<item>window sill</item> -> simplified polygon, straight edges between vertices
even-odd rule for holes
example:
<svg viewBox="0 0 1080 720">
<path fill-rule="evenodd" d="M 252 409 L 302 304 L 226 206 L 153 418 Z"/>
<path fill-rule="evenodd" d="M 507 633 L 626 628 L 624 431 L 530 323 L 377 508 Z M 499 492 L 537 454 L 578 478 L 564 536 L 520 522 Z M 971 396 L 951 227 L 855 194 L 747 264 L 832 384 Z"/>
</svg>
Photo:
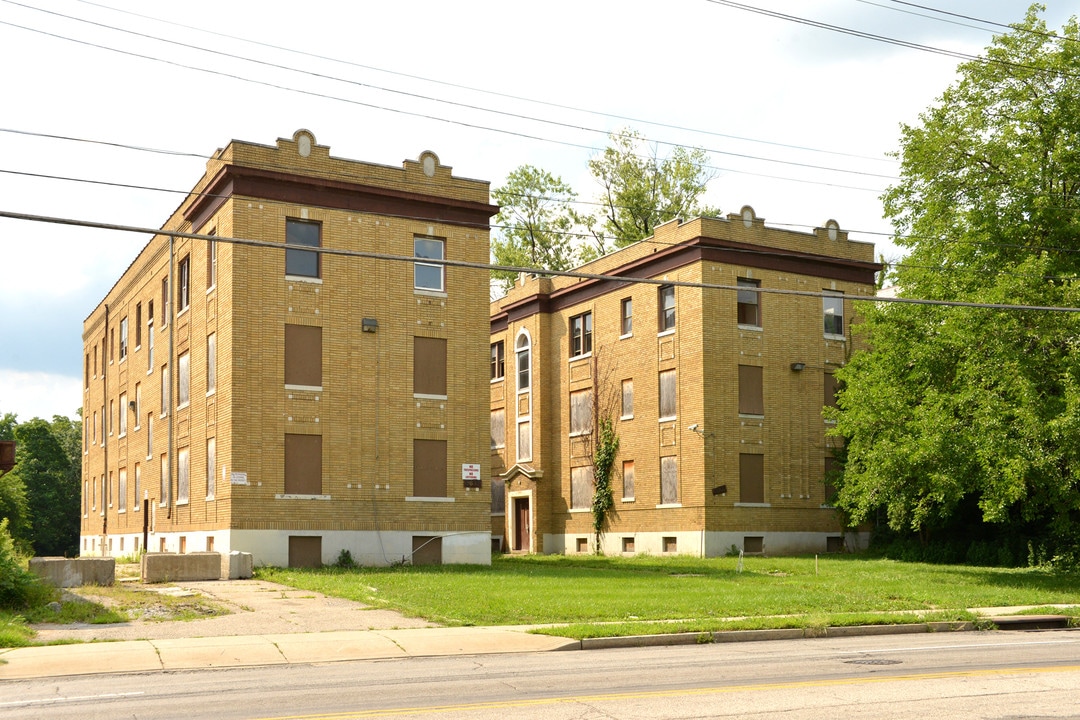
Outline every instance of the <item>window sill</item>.
<svg viewBox="0 0 1080 720">
<path fill-rule="evenodd" d="M 762 326 L 757 325 L 737 324 L 737 329 L 742 330 L 760 332 L 763 330 Z"/>
<path fill-rule="evenodd" d="M 634 497 L 623 497 L 622 499 L 621 497 L 621 502 L 626 503 L 632 503 L 636 501 Z"/>
<path fill-rule="evenodd" d="M 592 434 L 591 430 L 586 431 L 582 431 L 572 432 L 567 436 L 570 438 L 588 437 Z"/>
<path fill-rule="evenodd" d="M 456 501 L 456 499 L 452 497 L 442 497 L 434 496 L 430 497 L 422 496 L 405 496 L 405 502 L 424 502 L 447 503 L 452 503 Z"/>
<path fill-rule="evenodd" d="M 444 299 L 448 297 L 447 291 L 441 289 L 421 288 L 414 286 L 414 294 L 424 296 Z"/>
<path fill-rule="evenodd" d="M 633 414 L 629 415 L 620 416 L 619 420 L 622 421 L 627 421 L 635 419 Z"/>
<path fill-rule="evenodd" d="M 207 397 L 211 397 L 215 395 L 216 393 L 216 388 L 215 388 L 206 392 L 205 396 Z"/>
<path fill-rule="evenodd" d="M 319 277 L 315 277 L 291 275 L 286 274 L 284 277 L 286 281 L 298 282 L 316 284 L 323 284 L 323 280 Z"/>
<path fill-rule="evenodd" d="M 118 514 L 125 514 L 127 510 L 122 508 L 118 510 Z"/>
<path fill-rule="evenodd" d="M 518 457 L 515 461 L 519 463 L 526 462 L 532 462 L 532 460 L 531 455 L 527 457 Z"/>
<path fill-rule="evenodd" d="M 212 293 L 212 292 L 216 290 L 216 284 L 211 286 L 206 289 L 205 294 L 208 295 Z"/>
<path fill-rule="evenodd" d="M 118 439 L 122 439 L 126 437 L 127 434 L 125 430 L 118 435 Z"/>
<path fill-rule="evenodd" d="M 490 448 L 491 450 L 496 452 L 500 451 L 505 450 L 505 444 L 501 444 L 503 445 L 497 445 Z"/>
<path fill-rule="evenodd" d="M 824 339 L 829 340 L 834 340 L 844 342 L 846 342 L 846 336 L 838 334 L 824 333 Z"/>
<path fill-rule="evenodd" d="M 633 333 L 631 332 L 632 333 L 628 333 L 620 335 L 618 339 L 620 340 L 629 339 L 633 337 Z"/>
<path fill-rule="evenodd" d="M 591 358 L 592 354 L 591 349 L 589 352 L 577 355 L 572 356 L 568 359 L 570 364 L 586 359 Z"/>
<path fill-rule="evenodd" d="M 762 420 L 765 418 L 764 414 L 740 413 L 737 416 L 741 419 L 745 419 Z"/>
<path fill-rule="evenodd" d="M 567 511 L 571 514 L 590 513 L 592 508 L 572 508 Z"/>
<path fill-rule="evenodd" d="M 119 364 L 122 364 L 126 362 L 127 358 L 127 353 L 125 352 L 123 353 L 122 353 L 120 358 L 119 360 Z"/>
<path fill-rule="evenodd" d="M 505 512 L 493 512 L 489 514 L 493 517 L 505 517 Z"/>
<path fill-rule="evenodd" d="M 205 497 L 205 501 L 210 502 L 214 501 L 215 500 L 215 496 L 213 495 L 209 495 Z"/>
<path fill-rule="evenodd" d="M 684 506 L 680 503 L 663 503 L 655 506 L 656 509 L 663 509 L 680 508 Z"/>
<path fill-rule="evenodd" d="M 662 417 L 658 419 L 659 423 L 669 422 L 673 422 L 677 421 L 677 416 L 665 416 L 667 417 Z"/>
<path fill-rule="evenodd" d="M 413 396 L 414 399 L 429 400 L 433 400 L 446 401 L 448 398 L 448 396 L 444 394 L 441 395 L 437 394 L 432 394 L 414 393 Z"/>
<path fill-rule="evenodd" d="M 177 311 L 176 318 L 178 321 L 182 317 L 189 312 L 190 308 L 190 304 Z"/>
<path fill-rule="evenodd" d="M 765 503 L 754 503 L 740 502 L 736 502 L 732 505 L 735 507 L 763 508 L 767 508 L 771 507 L 771 503 L 763 502 Z"/>
<path fill-rule="evenodd" d="M 316 386 L 285 384 L 283 389 L 292 391 L 323 392 L 323 385 Z"/>
<path fill-rule="evenodd" d="M 657 335 L 658 338 L 672 335 L 675 333 L 675 329 L 673 328 L 667 330 L 659 331 Z"/>
<path fill-rule="evenodd" d="M 329 501 L 333 498 L 331 495 L 321 494 L 309 494 L 287 493 L 280 494 L 275 494 L 275 500 L 312 500 Z"/>
<path fill-rule="evenodd" d="M 190 401 L 185 401 L 177 406 L 177 411 L 183 410 L 188 408 L 190 405 Z"/>
<path fill-rule="evenodd" d="M 490 383 L 494 385 L 494 384 L 503 382 L 505 378 L 505 376 L 502 377 L 492 378 L 490 382 Z"/>
<path fill-rule="evenodd" d="M 189 500 L 185 499 L 186 500 L 179 500 L 174 504 L 178 507 L 181 506 L 185 506 L 189 505 Z"/>
</svg>

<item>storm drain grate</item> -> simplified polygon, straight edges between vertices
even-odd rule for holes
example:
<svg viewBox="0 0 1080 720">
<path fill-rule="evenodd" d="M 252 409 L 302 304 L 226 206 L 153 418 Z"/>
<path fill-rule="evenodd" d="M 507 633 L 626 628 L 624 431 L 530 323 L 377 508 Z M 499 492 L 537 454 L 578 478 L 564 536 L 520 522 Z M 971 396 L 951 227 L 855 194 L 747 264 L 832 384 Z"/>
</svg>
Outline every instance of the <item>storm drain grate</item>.
<svg viewBox="0 0 1080 720">
<path fill-rule="evenodd" d="M 884 665 L 890 665 L 901 664 L 902 661 L 893 659 L 875 658 L 870 658 L 868 659 L 855 659 L 842 661 L 847 664 L 868 665 L 873 665 L 877 666 Z"/>
</svg>

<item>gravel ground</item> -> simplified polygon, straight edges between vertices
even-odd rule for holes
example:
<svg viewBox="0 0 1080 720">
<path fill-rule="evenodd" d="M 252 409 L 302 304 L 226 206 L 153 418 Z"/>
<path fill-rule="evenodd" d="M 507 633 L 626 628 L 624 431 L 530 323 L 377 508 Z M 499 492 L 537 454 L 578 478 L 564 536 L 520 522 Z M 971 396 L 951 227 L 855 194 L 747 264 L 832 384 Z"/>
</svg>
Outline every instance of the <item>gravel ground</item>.
<svg viewBox="0 0 1080 720">
<path fill-rule="evenodd" d="M 179 583 L 161 585 L 123 584 L 131 587 L 173 595 L 196 594 L 227 609 L 229 614 L 188 621 L 165 621 L 152 619 L 153 613 L 129 622 L 105 625 L 69 624 L 40 624 L 31 626 L 37 631 L 36 641 L 45 642 L 64 639 L 91 640 L 131 640 L 300 633 L 339 630 L 367 630 L 436 627 L 424 620 L 406 617 L 396 612 L 260 580 L 250 579 Z M 85 591 L 75 588 L 70 593 L 100 601 L 89 587 Z"/>
</svg>

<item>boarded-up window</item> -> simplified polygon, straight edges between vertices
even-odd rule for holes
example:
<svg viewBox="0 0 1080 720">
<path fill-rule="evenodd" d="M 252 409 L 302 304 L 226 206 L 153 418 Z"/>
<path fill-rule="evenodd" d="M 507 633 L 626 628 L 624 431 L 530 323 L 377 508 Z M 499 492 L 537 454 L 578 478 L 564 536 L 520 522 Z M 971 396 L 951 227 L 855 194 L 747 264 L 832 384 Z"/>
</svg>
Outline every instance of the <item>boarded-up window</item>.
<svg viewBox="0 0 1080 720">
<path fill-rule="evenodd" d="M 414 337 L 413 393 L 421 395 L 431 395 L 445 397 L 447 393 L 447 340 L 438 338 Z"/>
<path fill-rule="evenodd" d="M 491 411 L 490 427 L 491 437 L 491 449 L 495 449 L 505 447 L 505 409 L 501 408 Z"/>
<path fill-rule="evenodd" d="M 836 396 L 838 389 L 838 384 L 833 374 L 826 372 L 824 375 L 824 406 L 833 407 L 837 407 L 837 400 Z"/>
<path fill-rule="evenodd" d="M 210 333 L 207 337 L 206 376 L 206 393 L 210 394 L 216 391 L 216 333 Z"/>
<path fill-rule="evenodd" d="M 213 500 L 216 490 L 216 438 L 207 438 L 206 463 L 206 500 Z"/>
<path fill-rule="evenodd" d="M 526 421 L 518 423 L 517 438 L 517 460 L 522 461 L 526 461 L 531 460 L 531 422 Z"/>
<path fill-rule="evenodd" d="M 321 536 L 289 536 L 289 557 L 288 564 L 290 568 L 317 567 L 322 565 Z"/>
<path fill-rule="evenodd" d="M 740 492 L 739 501 L 743 503 L 761 503 L 765 502 L 764 491 L 764 477 L 763 454 L 740 454 Z"/>
<path fill-rule="evenodd" d="M 322 327 L 285 324 L 285 384 L 310 387 L 322 387 Z"/>
<path fill-rule="evenodd" d="M 622 381 L 621 410 L 621 418 L 628 419 L 632 418 L 634 414 L 634 404 L 633 383 L 633 379 L 627 379 Z"/>
<path fill-rule="evenodd" d="M 178 488 L 177 495 L 177 504 L 183 504 L 189 502 L 190 488 L 190 448 L 183 448 L 178 450 L 177 459 Z"/>
<path fill-rule="evenodd" d="M 126 469 L 120 469 L 118 475 L 118 483 L 119 481 L 117 504 L 119 512 L 126 512 L 128 491 L 127 484 L 127 473 Z"/>
<path fill-rule="evenodd" d="M 433 536 L 412 536 L 412 565 L 442 565 L 442 554 L 441 537 Z"/>
<path fill-rule="evenodd" d="M 189 404 L 190 400 L 190 380 L 191 376 L 190 367 L 190 352 L 185 352 L 178 357 L 178 407 L 181 408 Z"/>
<path fill-rule="evenodd" d="M 413 495 L 417 497 L 447 497 L 447 442 L 443 440 L 436 440 L 414 439 L 413 444 L 414 455 L 413 462 Z"/>
<path fill-rule="evenodd" d="M 749 415 L 764 415 L 762 376 L 762 366 L 753 366 L 739 365 L 739 413 Z"/>
<path fill-rule="evenodd" d="M 495 515 L 498 514 L 500 515 L 505 514 L 505 481 L 501 479 L 492 479 L 490 484 L 491 492 L 491 514 Z"/>
<path fill-rule="evenodd" d="M 760 316 L 759 293 L 752 289 L 742 289 L 746 288 L 757 288 L 761 285 L 759 280 L 739 278 L 737 282 L 739 289 L 737 293 L 737 324 L 742 325 L 760 327 L 761 323 Z"/>
<path fill-rule="evenodd" d="M 677 458 L 674 456 L 661 457 L 661 504 L 677 504 L 679 501 L 679 486 L 678 481 Z"/>
<path fill-rule="evenodd" d="M 570 435 L 582 435 L 590 433 L 592 429 L 592 390 L 583 390 L 571 393 L 570 398 Z"/>
<path fill-rule="evenodd" d="M 745 553 L 763 553 L 763 536 L 744 536 L 743 543 L 743 549 Z"/>
<path fill-rule="evenodd" d="M 593 467 L 591 465 L 571 468 L 571 509 L 586 509 L 591 508 L 593 492 Z"/>
<path fill-rule="evenodd" d="M 667 370 L 659 372 L 659 418 L 664 419 L 676 417 L 676 370 Z"/>
<path fill-rule="evenodd" d="M 623 483 L 623 500 L 633 500 L 635 496 L 635 486 L 634 488 L 635 475 L 634 460 L 627 460 L 623 462 L 623 471 L 622 475 Z"/>
<path fill-rule="evenodd" d="M 160 455 L 160 477 L 159 500 L 161 505 L 168 505 L 171 486 L 170 473 L 170 467 L 167 454 Z"/>
<path fill-rule="evenodd" d="M 322 494 L 322 435 L 285 434 L 285 467 L 284 490 L 285 494 L 318 495 Z"/>
</svg>

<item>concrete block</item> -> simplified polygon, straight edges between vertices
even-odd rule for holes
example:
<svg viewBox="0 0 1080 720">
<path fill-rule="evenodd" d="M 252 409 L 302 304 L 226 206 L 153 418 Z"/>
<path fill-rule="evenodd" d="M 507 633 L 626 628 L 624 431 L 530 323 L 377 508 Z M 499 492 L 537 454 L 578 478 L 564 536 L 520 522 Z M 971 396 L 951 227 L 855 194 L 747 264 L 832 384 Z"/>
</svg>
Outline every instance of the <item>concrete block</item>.
<svg viewBox="0 0 1080 720">
<path fill-rule="evenodd" d="M 36 557 L 30 559 L 28 567 L 31 572 L 53 585 L 60 588 L 78 587 L 85 585 L 95 585 L 106 586 L 114 584 L 115 576 L 115 559 L 110 557 L 106 558 L 74 558 L 52 557 Z"/>
<path fill-rule="evenodd" d="M 222 577 L 222 561 L 220 552 L 199 552 L 187 554 L 159 553 L 147 553 L 142 557 L 141 574 L 143 582 L 163 582 L 217 580 Z"/>
<path fill-rule="evenodd" d="M 251 553 L 237 551 L 233 551 L 226 555 L 222 555 L 221 566 L 221 577 L 225 579 L 250 579 L 253 575 L 253 557 Z"/>
</svg>

